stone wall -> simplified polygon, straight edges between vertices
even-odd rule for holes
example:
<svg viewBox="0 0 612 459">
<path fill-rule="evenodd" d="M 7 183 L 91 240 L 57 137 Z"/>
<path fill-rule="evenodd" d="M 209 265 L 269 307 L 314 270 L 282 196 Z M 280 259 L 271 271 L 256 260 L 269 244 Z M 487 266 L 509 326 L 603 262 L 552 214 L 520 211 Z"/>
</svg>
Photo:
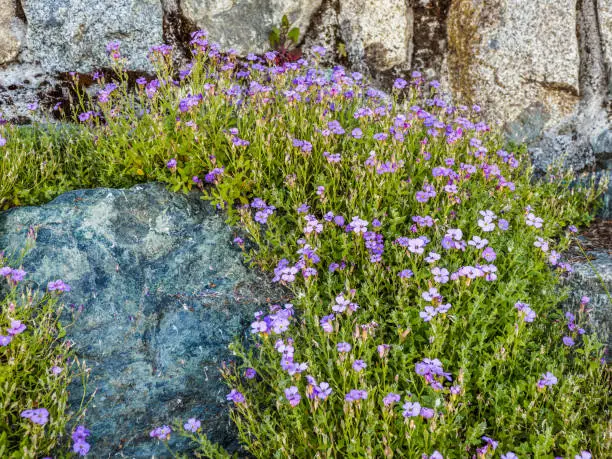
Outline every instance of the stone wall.
<svg viewBox="0 0 612 459">
<path fill-rule="evenodd" d="M 285 16 L 302 31 L 301 46 L 307 55 L 309 47 L 322 44 L 328 48 L 328 64 L 339 63 L 369 74 L 383 87 L 395 78 L 419 69 L 427 78 L 437 78 L 456 103 L 480 103 L 492 122 L 502 122 L 512 140 L 528 143 L 540 168 L 566 155 L 565 163 L 579 170 L 591 169 L 612 159 L 612 133 L 610 129 L 610 99 L 612 92 L 612 0 L 72 0 L 0 0 L 0 112 L 10 119 L 31 116 L 24 106 L 36 97 L 49 107 L 61 94 L 56 78 L 70 71 L 87 72 L 108 66 L 104 45 L 118 39 L 132 71 L 151 72 L 146 56 L 149 46 L 163 42 L 174 45 L 177 53 L 185 56 L 189 32 L 201 28 L 209 31 L 211 39 L 244 55 L 249 52 L 262 53 L 267 49 L 268 32 Z"/>
</svg>

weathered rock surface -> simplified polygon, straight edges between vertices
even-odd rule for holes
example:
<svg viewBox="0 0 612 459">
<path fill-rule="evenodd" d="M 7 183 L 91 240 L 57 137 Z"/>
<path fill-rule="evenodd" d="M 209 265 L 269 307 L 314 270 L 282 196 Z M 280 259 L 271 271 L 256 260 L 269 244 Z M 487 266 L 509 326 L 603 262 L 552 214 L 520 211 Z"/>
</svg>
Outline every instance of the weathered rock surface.
<svg viewBox="0 0 612 459">
<path fill-rule="evenodd" d="M 0 65 L 14 60 L 18 56 L 22 44 L 24 31 L 25 31 L 23 23 L 17 16 L 16 0 L 0 0 Z"/>
<path fill-rule="evenodd" d="M 105 46 L 112 41 L 120 41 L 122 54 L 128 58 L 128 68 L 136 70 L 151 70 L 146 56 L 150 46 L 160 44 L 163 39 L 163 10 L 159 0 L 118 0 L 111 2 L 96 0 L 21 0 L 27 21 L 27 44 L 33 60 L 39 60 L 45 70 L 55 72 L 67 72 L 71 71 L 88 72 L 101 67 L 110 67 Z"/>
<path fill-rule="evenodd" d="M 346 47 L 346 52 L 351 63 L 357 66 L 361 63 L 366 63 L 371 71 L 384 71 L 397 66 L 409 67 L 412 53 L 412 31 L 413 23 L 412 10 L 404 0 L 340 0 L 338 18 L 341 35 Z"/>
<path fill-rule="evenodd" d="M 576 35 L 576 0 L 498 0 L 483 2 L 468 0 L 459 0 L 452 3 L 449 14 L 449 80 L 454 94 L 481 104 L 493 118 L 505 121 L 516 119 L 523 112 L 537 105 L 545 117 L 544 128 L 573 112 L 578 102 L 580 60 L 578 39 Z"/>
<path fill-rule="evenodd" d="M 599 0 L 598 5 L 598 10 L 599 28 L 602 40 L 608 76 L 608 86 L 609 92 L 612 96 L 612 0 Z"/>
<path fill-rule="evenodd" d="M 292 25 L 303 31 L 308 27 L 311 17 L 320 6 L 322 0 L 182 0 L 181 5 L 183 13 L 187 19 L 195 24 L 200 28 L 209 31 L 211 40 L 219 42 L 224 48 L 233 48 L 243 55 L 250 52 L 261 53 L 269 49 L 268 35 L 273 27 L 280 25 L 283 14 L 287 16 Z"/>
<path fill-rule="evenodd" d="M 595 332 L 603 343 L 607 344 L 608 350 L 612 349 L 612 300 L 609 295 L 612 294 L 612 253 L 603 251 L 588 252 L 594 258 L 590 264 L 586 261 L 573 264 L 574 271 L 565 281 L 566 285 L 570 287 L 570 296 L 565 302 L 566 309 L 574 313 L 578 310 L 581 298 L 586 295 L 590 298 L 590 302 L 587 306 L 588 314 L 588 326 L 591 332 Z"/>
<path fill-rule="evenodd" d="M 98 391 L 83 421 L 92 432 L 92 457 L 106 457 L 117 454 L 129 457 L 165 457 L 167 450 L 149 438 L 149 431 L 156 426 L 194 417 L 202 420 L 202 427 L 211 439 L 231 447 L 236 441 L 227 415 L 226 388 L 220 379 L 218 368 L 222 361 L 231 357 L 227 345 L 237 336 L 244 336 L 253 313 L 267 298 L 279 294 L 268 290 L 268 283 L 243 266 L 240 252 L 232 246 L 233 232 L 216 213 L 196 195 L 187 196 L 168 192 L 158 183 L 121 190 L 99 189 L 68 192 L 46 205 L 14 209 L 0 215 L 0 246 L 13 250 L 23 245 L 29 226 L 37 227 L 37 244 L 24 260 L 29 279 L 44 288 L 48 281 L 61 278 L 73 287 L 62 299 L 75 311 L 76 322 L 68 330 L 69 338 L 75 342 L 79 355 L 92 370 L 87 392 Z M 79 406 L 83 389 L 77 381 L 71 389 L 73 410 Z M 187 446 L 179 443 L 172 446 L 180 451 Z"/>
</svg>

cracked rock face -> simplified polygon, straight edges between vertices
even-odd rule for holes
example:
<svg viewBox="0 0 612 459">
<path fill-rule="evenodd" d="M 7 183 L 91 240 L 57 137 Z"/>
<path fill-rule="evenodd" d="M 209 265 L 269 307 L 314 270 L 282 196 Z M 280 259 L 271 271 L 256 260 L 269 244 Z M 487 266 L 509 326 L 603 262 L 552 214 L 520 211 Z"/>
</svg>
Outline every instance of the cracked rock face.
<svg viewBox="0 0 612 459">
<path fill-rule="evenodd" d="M 24 12 L 27 19 L 27 39 L 28 47 L 33 59 L 39 60 L 44 69 L 51 72 L 67 72 L 71 71 L 88 72 L 101 67 L 109 67 L 110 62 L 106 53 L 106 45 L 112 41 L 121 41 L 121 53 L 128 58 L 128 68 L 136 70 L 152 70 L 147 58 L 148 47 L 162 43 L 163 10 L 159 0 L 118 0 L 111 2 L 96 0 L 21 0 Z"/>
<path fill-rule="evenodd" d="M 0 65 L 13 61 L 18 55 L 20 51 L 23 39 L 24 30 L 24 26 L 21 20 L 17 17 L 16 0 L 0 0 Z"/>
<path fill-rule="evenodd" d="M 491 117 L 502 121 L 515 120 L 525 111 L 538 105 L 545 111 L 547 118 L 545 128 L 573 112 L 578 102 L 580 61 L 578 39 L 576 35 L 576 0 L 498 0 L 483 2 L 468 0 L 459 0 L 452 3 L 449 21 L 454 21 L 455 27 L 451 36 L 451 59 L 468 60 L 469 64 L 461 66 L 459 72 L 451 72 L 449 76 L 452 88 L 456 93 L 468 96 L 488 110 Z M 466 36 L 460 37 L 463 26 Z M 470 33 L 470 26 L 475 29 Z"/>
<path fill-rule="evenodd" d="M 235 446 L 235 437 L 227 414 L 226 387 L 220 379 L 219 368 L 222 361 L 232 358 L 226 346 L 237 336 L 245 336 L 255 310 L 262 308 L 265 298 L 279 294 L 269 290 L 268 283 L 243 265 L 240 252 L 232 246 L 233 232 L 218 215 L 196 195 L 173 194 L 157 183 L 124 190 L 100 189 L 68 192 L 44 206 L 19 208 L 0 214 L 0 245 L 10 253 L 23 245 L 29 226 L 38 227 L 36 247 L 23 260 L 30 282 L 45 287 L 48 281 L 60 278 L 72 286 L 72 290 L 61 298 L 74 312 L 75 324 L 68 329 L 68 337 L 75 342 L 77 353 L 92 370 L 87 393 L 97 392 L 87 411 L 84 423 L 93 432 L 92 453 L 96 458 L 119 454 L 138 457 L 165 456 L 165 448 L 149 438 L 149 431 L 156 426 L 194 417 L 202 420 L 202 427 L 211 439 L 230 447 Z M 72 409 L 78 409 L 83 391 L 79 381 L 71 386 Z M 183 452 L 187 445 L 178 442 L 172 447 Z M 63 320 L 68 324 L 72 319 L 68 313 Z"/>
</svg>

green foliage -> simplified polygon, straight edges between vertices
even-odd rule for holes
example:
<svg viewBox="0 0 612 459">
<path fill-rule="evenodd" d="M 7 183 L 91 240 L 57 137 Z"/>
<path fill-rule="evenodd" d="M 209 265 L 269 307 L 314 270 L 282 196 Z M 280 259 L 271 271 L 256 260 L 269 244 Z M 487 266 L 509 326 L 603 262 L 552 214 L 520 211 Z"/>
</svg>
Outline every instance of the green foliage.
<svg viewBox="0 0 612 459">
<path fill-rule="evenodd" d="M 60 452 L 69 457 L 66 429 L 73 416 L 67 405 L 68 395 L 68 383 L 80 373 L 81 366 L 65 337 L 65 331 L 59 320 L 63 310 L 59 303 L 57 294 L 39 294 L 29 288 L 10 282 L 8 278 L 0 278 L 0 335 L 10 336 L 7 332 L 13 321 L 18 321 L 27 327 L 24 331 L 12 337 L 11 343 L 0 347 L 0 458 L 35 458 Z M 49 413 L 48 422 L 43 426 L 21 416 L 23 410 L 45 408 Z M 0 255 L 0 267 L 7 265 L 8 261 Z M 27 244 L 32 247 L 32 240 Z"/>
<path fill-rule="evenodd" d="M 483 435 L 499 441 L 498 453 L 512 450 L 521 457 L 570 457 L 586 449 L 596 457 L 609 457 L 609 371 L 599 362 L 604 349 L 593 335 L 574 336 L 578 344 L 569 348 L 560 340 L 569 331 L 559 307 L 559 266 L 551 266 L 549 254 L 533 245 L 541 238 L 559 253 L 569 246 L 568 225 L 589 223 L 589 211 L 601 190 L 582 186 L 569 187 L 570 175 L 533 182 L 527 154 L 520 150 L 504 154 L 500 132 L 474 129 L 478 114 L 468 110 L 450 115 L 426 102 L 437 97 L 432 88 L 413 82 L 400 103 L 395 96 L 366 95 L 368 86 L 345 75 L 315 70 L 327 83 L 310 84 L 298 97 L 289 95 L 304 72 L 296 68 L 272 75 L 252 67 L 249 78 L 271 88 L 251 95 L 233 93 L 235 58 L 196 53 L 190 72 L 179 84 L 161 84 L 153 92 L 141 85 L 132 93 L 119 67 L 118 86 L 104 103 L 81 96 L 82 110 L 101 114 L 69 129 L 60 126 L 25 130 L 9 127 L 1 133 L 7 138 L 1 170 L 9 177 L 10 186 L 0 187 L 0 200 L 4 206 L 40 202 L 76 186 L 125 186 L 150 179 L 165 182 L 174 191 L 200 190 L 203 198 L 228 212 L 228 222 L 241 224 L 256 247 L 244 252 L 247 260 L 270 272 L 284 259 L 291 267 L 302 258 L 296 281 L 285 281 L 295 297 L 288 331 L 258 333 L 253 346 L 232 345 L 240 365 L 223 370 L 228 384 L 247 398 L 231 411 L 245 449 L 256 457 L 420 457 L 438 450 L 446 457 L 493 456 L 491 448 L 482 453 Z M 480 235 L 495 252 L 496 280 L 462 276 L 447 283 L 434 280 L 431 270 L 435 265 L 456 273 L 464 266 L 486 265 L 480 248 L 443 249 L 444 239 L 450 229 L 462 229 L 463 242 Z M 385 243 L 383 256 L 375 262 L 363 236 L 323 218 L 330 212 L 349 220 L 359 216 Z M 435 137 L 411 107 L 418 104 L 456 129 L 459 116 L 467 134 L 450 143 L 441 130 Z M 414 369 L 423 358 L 439 359 L 452 381 L 440 380 L 437 389 Z M 452 308 L 424 322 L 420 314 L 428 304 L 422 293 L 437 287 Z M 290 373 L 282 365 L 276 342 L 292 338 L 294 361 L 308 363 L 308 370 Z M 360 307 L 336 314 L 327 332 L 319 322 L 330 313 L 340 293 Z M 432 418 L 402 416 L 402 403 L 416 402 L 435 411 Z M 275 208 L 263 226 L 254 219 L 253 198 L 260 198 Z M 424 236 L 430 241 L 423 254 L 409 252 L 397 239 Z M 433 167 L 450 167 L 458 175 L 456 191 L 445 191 L 449 176 L 432 174 Z M 308 397 L 317 389 L 305 376 L 329 383 L 332 393 L 325 399 Z M 322 232 L 304 232 L 308 222 L 296 209 L 308 203 L 308 214 L 320 223 Z M 534 322 L 524 322 L 514 304 L 527 302 L 538 315 Z M 203 437 L 193 436 L 204 456 L 224 455 Z M 163 82 L 176 73 L 168 60 L 159 59 L 158 79 Z M 497 215 L 492 230 L 485 232 L 478 221 L 486 210 Z M 538 387 L 538 380 L 549 371 L 559 379 L 557 385 Z M 344 399 L 351 389 L 367 390 L 367 398 L 352 402 Z M 302 399 L 292 408 L 284 393 L 295 386 Z M 425 186 L 433 186 L 437 193 L 424 201 L 414 197 Z M 525 223 L 530 212 L 543 219 L 541 229 Z M 431 216 L 432 226 L 414 226 L 414 216 Z M 347 134 L 325 133 L 331 121 L 337 121 Z M 307 245 L 321 260 L 316 262 L 297 253 Z M 430 250 L 443 255 L 434 265 L 423 259 Z M 402 401 L 386 406 L 382 399 L 393 391 Z M 358 358 L 368 365 L 358 373 L 351 366 Z M 337 352 L 341 341 L 351 344 L 350 353 Z M 256 369 L 257 378 L 244 378 L 246 367 Z M 354 116 L 362 107 L 372 111 L 372 116 Z M 414 272 L 410 279 L 397 276 L 405 268 Z M 470 136 L 479 140 L 486 151 L 470 144 Z M 304 268 L 316 268 L 316 275 L 303 277 Z M 497 223 L 502 217 L 509 223 L 506 232 Z M 360 139 L 349 134 L 357 127 L 363 132 Z M 286 20 L 273 39 L 280 41 Z M 337 163 L 328 159 L 333 153 L 342 157 Z M 216 170 L 206 185 L 202 178 Z M 403 133 L 399 141 L 390 127 Z M 306 139 L 311 149 L 299 145 Z M 585 321 L 584 309 L 577 320 Z"/>
</svg>

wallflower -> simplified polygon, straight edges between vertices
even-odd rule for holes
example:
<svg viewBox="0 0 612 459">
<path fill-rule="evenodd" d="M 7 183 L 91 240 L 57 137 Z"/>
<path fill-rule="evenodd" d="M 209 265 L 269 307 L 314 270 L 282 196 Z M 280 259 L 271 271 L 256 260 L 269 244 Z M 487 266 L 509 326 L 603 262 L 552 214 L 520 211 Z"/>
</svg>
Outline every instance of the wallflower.
<svg viewBox="0 0 612 459">
<path fill-rule="evenodd" d="M 434 281 L 441 283 L 447 283 L 449 280 L 449 272 L 447 269 L 438 267 L 434 267 L 431 271 L 434 277 Z"/>
<path fill-rule="evenodd" d="M 245 371 L 245 377 L 248 379 L 253 379 L 255 378 L 257 374 L 255 369 L 251 368 L 247 368 Z"/>
<path fill-rule="evenodd" d="M 536 313 L 530 308 L 528 304 L 519 302 L 515 303 L 515 307 L 519 312 L 519 316 L 522 317 L 525 322 L 532 322 L 534 321 L 536 317 Z"/>
<path fill-rule="evenodd" d="M 425 261 L 429 263 L 433 263 L 439 260 L 440 260 L 441 257 L 442 256 L 434 252 L 429 252 L 428 256 L 425 259 Z"/>
<path fill-rule="evenodd" d="M 21 412 L 21 417 L 29 419 L 35 424 L 44 425 L 48 422 L 49 414 L 48 410 L 44 408 L 38 408 L 40 409 L 29 410 L 25 410 Z"/>
<path fill-rule="evenodd" d="M 243 394 L 238 391 L 234 389 L 232 389 L 228 395 L 227 394 L 226 398 L 228 401 L 232 401 L 237 404 L 243 403 L 245 402 L 245 398 Z"/>
<path fill-rule="evenodd" d="M 404 417 L 415 417 L 419 416 L 421 411 L 421 407 L 420 403 L 416 402 L 406 402 L 403 406 L 403 411 L 402 413 Z"/>
<path fill-rule="evenodd" d="M 362 234 L 366 232 L 367 230 L 368 222 L 359 218 L 358 216 L 354 216 L 350 224 L 352 231 L 358 234 Z"/>
<path fill-rule="evenodd" d="M 496 254 L 494 250 L 490 247 L 488 247 L 482 252 L 482 256 L 486 261 L 491 262 L 495 260 L 496 258 Z"/>
<path fill-rule="evenodd" d="M 11 280 L 14 282 L 18 282 L 22 281 L 27 273 L 27 272 L 22 269 L 13 269 L 11 272 Z"/>
<path fill-rule="evenodd" d="M 68 292 L 71 291 L 71 286 L 65 283 L 61 280 L 55 280 L 57 281 L 53 281 L 49 282 L 47 287 L 48 291 Z"/>
<path fill-rule="evenodd" d="M 18 320 L 11 320 L 11 324 L 9 329 L 8 330 L 8 334 L 11 336 L 15 336 L 23 332 L 26 328 L 27 327 Z"/>
<path fill-rule="evenodd" d="M 557 384 L 558 380 L 556 376 L 552 373 L 550 372 L 546 372 L 548 373 L 543 374 L 540 380 L 538 381 L 537 386 L 540 390 L 541 389 L 547 386 L 552 386 L 556 384 Z"/>
<path fill-rule="evenodd" d="M 292 407 L 296 406 L 300 403 L 301 399 L 298 388 L 296 386 L 292 386 L 284 390 L 285 397 L 289 402 Z"/>
<path fill-rule="evenodd" d="M 487 246 L 489 242 L 487 239 L 480 238 L 479 236 L 473 236 L 473 237 L 469 242 L 468 240 L 468 245 L 474 246 L 475 248 L 480 249 L 481 249 Z"/>
<path fill-rule="evenodd" d="M 532 226 L 535 228 L 542 228 L 543 223 L 543 219 L 535 216 L 532 212 L 528 213 L 525 219 L 527 226 Z"/>
<path fill-rule="evenodd" d="M 150 432 L 150 437 L 152 438 L 156 438 L 160 440 L 165 441 L 169 440 L 171 431 L 170 427 L 166 425 L 164 425 L 160 427 L 157 427 Z"/>
<path fill-rule="evenodd" d="M 383 402 L 385 406 L 389 406 L 400 401 L 402 397 L 398 394 L 392 392 L 388 394 L 383 398 Z"/>
<path fill-rule="evenodd" d="M 350 402 L 358 401 L 367 399 L 367 391 L 363 390 L 353 389 L 348 392 L 345 397 L 345 401 Z"/>
</svg>

